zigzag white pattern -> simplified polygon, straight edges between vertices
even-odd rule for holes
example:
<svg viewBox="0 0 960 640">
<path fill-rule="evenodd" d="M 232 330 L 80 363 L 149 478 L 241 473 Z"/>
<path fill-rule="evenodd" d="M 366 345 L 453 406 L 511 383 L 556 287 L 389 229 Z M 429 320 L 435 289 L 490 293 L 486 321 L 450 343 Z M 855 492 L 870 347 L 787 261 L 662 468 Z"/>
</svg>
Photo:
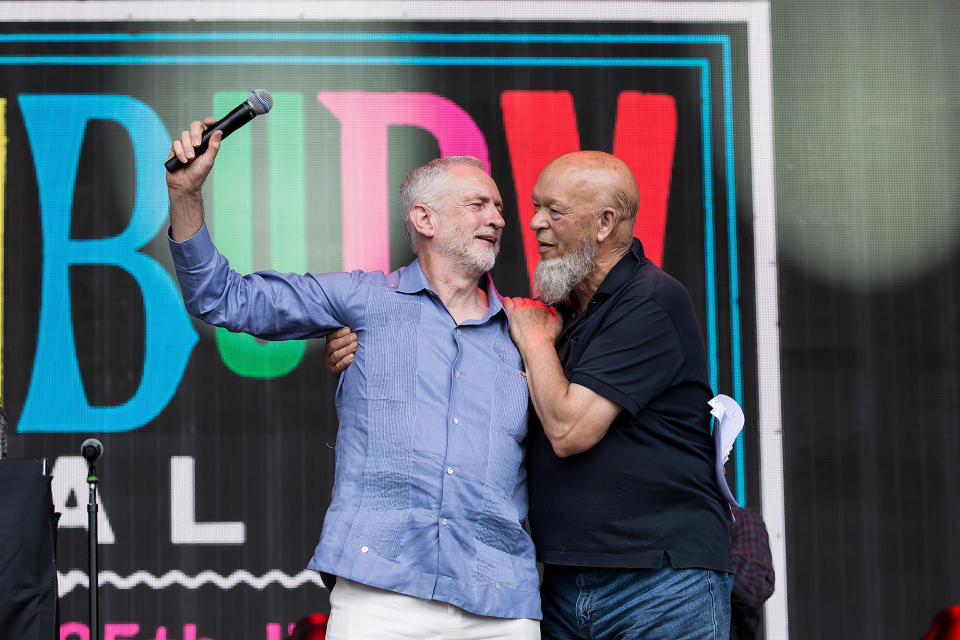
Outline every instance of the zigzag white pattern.
<svg viewBox="0 0 960 640">
<path fill-rule="evenodd" d="M 110 585 L 120 589 L 129 589 L 143 584 L 153 589 L 163 589 L 175 584 L 193 590 L 207 584 L 212 584 L 224 590 L 232 589 L 242 582 L 258 590 L 262 590 L 273 583 L 278 583 L 288 589 L 296 588 L 306 583 L 311 583 L 323 587 L 319 573 L 312 571 L 303 571 L 291 577 L 280 570 L 272 570 L 260 577 L 255 576 L 245 570 L 238 570 L 227 576 L 222 576 L 213 571 L 204 571 L 193 577 L 186 575 L 179 570 L 174 570 L 158 577 L 146 571 L 137 571 L 129 576 L 124 577 L 110 571 L 99 572 L 98 580 L 99 586 Z M 72 570 L 64 574 L 58 572 L 58 590 L 61 598 L 77 588 L 89 588 L 89 576 L 81 570 Z"/>
</svg>

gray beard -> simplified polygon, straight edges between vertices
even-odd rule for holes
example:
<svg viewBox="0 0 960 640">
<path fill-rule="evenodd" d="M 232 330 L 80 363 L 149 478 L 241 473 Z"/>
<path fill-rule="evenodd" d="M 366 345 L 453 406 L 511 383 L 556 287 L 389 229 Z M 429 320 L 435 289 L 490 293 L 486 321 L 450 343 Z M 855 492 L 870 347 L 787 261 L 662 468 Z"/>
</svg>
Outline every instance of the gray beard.
<svg viewBox="0 0 960 640">
<path fill-rule="evenodd" d="M 460 266 L 466 270 L 469 275 L 478 277 L 492 269 L 495 263 L 497 252 L 493 247 L 489 251 L 476 249 L 472 245 L 473 237 L 459 234 L 447 220 L 440 216 L 438 220 L 438 232 L 435 238 L 437 251 L 443 255 L 452 259 Z"/>
<path fill-rule="evenodd" d="M 560 301 L 568 299 L 573 287 L 585 279 L 595 268 L 595 258 L 597 254 L 597 247 L 585 237 L 580 246 L 576 251 L 548 260 L 541 260 L 536 268 L 534 276 L 534 291 L 537 297 L 550 307 Z"/>
</svg>

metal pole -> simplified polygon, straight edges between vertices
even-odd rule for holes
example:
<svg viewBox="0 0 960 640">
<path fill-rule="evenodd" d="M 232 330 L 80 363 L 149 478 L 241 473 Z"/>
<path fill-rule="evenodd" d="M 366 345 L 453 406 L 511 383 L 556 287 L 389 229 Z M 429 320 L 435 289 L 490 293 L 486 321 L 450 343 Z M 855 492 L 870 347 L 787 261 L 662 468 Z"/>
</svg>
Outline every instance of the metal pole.
<svg viewBox="0 0 960 640">
<path fill-rule="evenodd" d="M 88 520 L 89 556 L 89 620 L 90 640 L 100 640 L 98 597 L 98 542 L 97 523 L 98 509 L 96 491 L 98 480 L 94 466 L 90 464 L 87 481 L 89 485 Z"/>
</svg>

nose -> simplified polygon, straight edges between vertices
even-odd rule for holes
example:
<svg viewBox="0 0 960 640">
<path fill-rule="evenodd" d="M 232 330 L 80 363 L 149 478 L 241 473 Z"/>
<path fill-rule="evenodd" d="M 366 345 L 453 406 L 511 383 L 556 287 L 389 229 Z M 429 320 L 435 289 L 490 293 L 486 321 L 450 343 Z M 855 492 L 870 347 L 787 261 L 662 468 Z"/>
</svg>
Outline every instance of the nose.
<svg viewBox="0 0 960 640">
<path fill-rule="evenodd" d="M 487 224 L 496 229 L 501 230 L 505 227 L 505 221 L 500 210 L 495 206 L 491 205 L 489 208 L 489 212 L 487 218 Z"/>
<path fill-rule="evenodd" d="M 529 225 L 531 229 L 535 231 L 549 228 L 546 211 L 543 208 L 535 207 L 535 211 Z"/>
</svg>

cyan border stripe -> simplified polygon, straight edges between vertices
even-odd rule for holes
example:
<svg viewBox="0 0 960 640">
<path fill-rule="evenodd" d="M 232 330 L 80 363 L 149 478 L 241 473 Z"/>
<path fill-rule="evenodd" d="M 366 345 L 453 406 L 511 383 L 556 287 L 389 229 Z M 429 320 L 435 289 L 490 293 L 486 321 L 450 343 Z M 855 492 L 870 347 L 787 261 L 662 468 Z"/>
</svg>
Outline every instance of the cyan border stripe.
<svg viewBox="0 0 960 640">
<path fill-rule="evenodd" d="M 617 67 L 700 67 L 703 59 L 675 58 L 643 58 L 551 57 L 522 56 L 518 57 L 486 56 L 313 56 L 288 55 L 270 56 L 247 55 L 54 55 L 0 56 L 0 65 L 129 66 L 155 65 L 160 66 L 182 65 L 187 66 L 205 65 L 222 66 L 226 65 L 271 66 L 457 66 L 508 66 Z"/>
<path fill-rule="evenodd" d="M 326 33 L 212 32 L 185 33 L 145 32 L 141 33 L 120 33 L 0 34 L 0 43 L 107 42 L 121 43 L 166 42 L 315 42 L 532 43 L 606 44 L 721 44 L 724 113 L 731 352 L 734 398 L 742 404 L 742 354 L 740 318 L 735 175 L 734 170 L 731 49 L 729 35 L 618 34 L 542 34 L 391 32 Z M 663 58 L 538 57 L 358 56 L 269 56 L 161 55 L 150 56 L 118 55 L 39 55 L 35 56 L 0 56 L 0 65 L 225 65 L 232 64 L 257 65 L 474 66 L 654 67 L 658 66 L 697 67 L 701 70 L 701 90 L 703 130 L 705 245 L 708 349 L 711 387 L 717 391 L 719 366 L 717 352 L 716 297 L 712 167 L 710 140 L 709 62 L 705 59 Z M 742 505 L 746 502 L 744 446 L 742 434 L 735 444 L 735 467 L 737 498 Z"/>
<path fill-rule="evenodd" d="M 739 404 L 743 404 L 741 321 L 740 315 L 736 193 L 734 155 L 732 95 L 732 59 L 729 37 L 725 37 L 721 45 L 722 49 L 724 112 L 725 146 L 726 161 L 728 262 L 729 274 L 728 280 L 730 315 L 731 362 L 733 375 L 733 397 Z M 737 499 L 741 505 L 746 505 L 746 490 L 744 436 L 742 432 L 736 440 L 734 452 Z"/>
<path fill-rule="evenodd" d="M 729 44 L 729 37 L 725 35 L 622 34 L 541 34 L 398 32 L 311 32 L 307 33 L 289 32 L 142 32 L 138 33 L 48 33 L 0 34 L 0 43 L 99 43 L 188 42 L 323 42 L 336 43 L 361 42 L 478 43 L 482 42 L 497 43 L 534 44 L 554 43 L 565 44 L 693 44 Z"/>
</svg>

